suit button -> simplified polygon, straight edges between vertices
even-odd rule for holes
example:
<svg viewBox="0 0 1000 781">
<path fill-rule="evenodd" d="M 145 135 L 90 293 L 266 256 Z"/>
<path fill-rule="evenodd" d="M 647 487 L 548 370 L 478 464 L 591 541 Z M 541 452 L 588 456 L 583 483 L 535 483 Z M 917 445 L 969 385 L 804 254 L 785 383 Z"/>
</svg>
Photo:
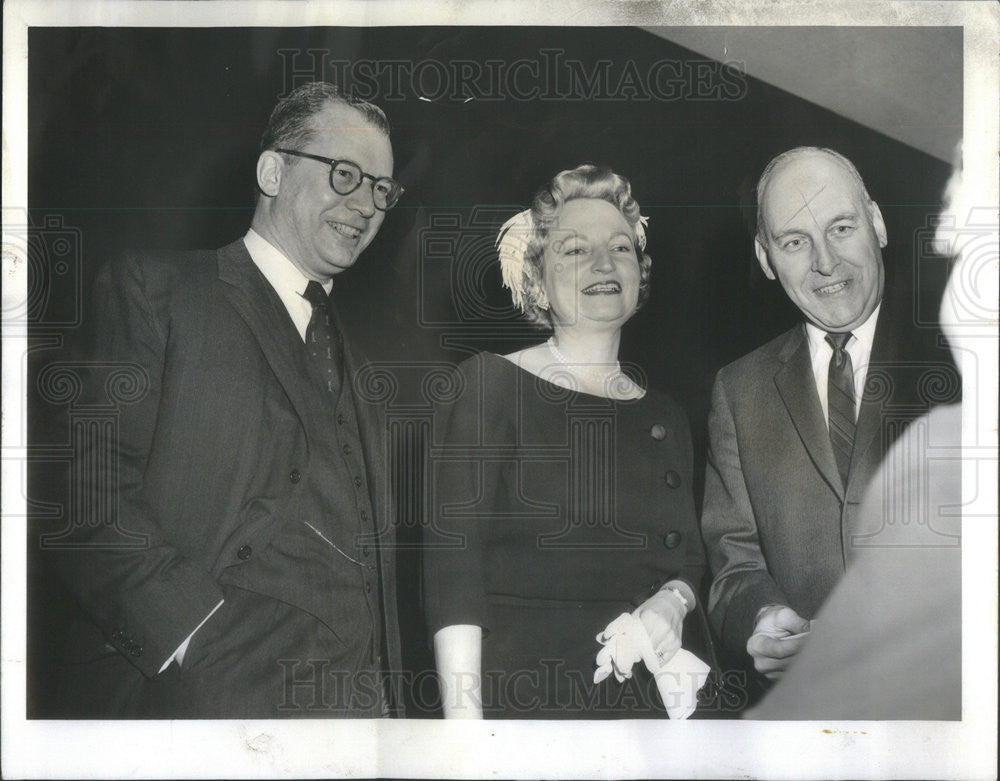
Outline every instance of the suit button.
<svg viewBox="0 0 1000 781">
<path fill-rule="evenodd" d="M 651 437 L 655 440 L 660 441 L 664 439 L 666 435 L 666 430 L 664 426 L 660 424 L 655 424 L 650 428 L 650 433 Z"/>
<path fill-rule="evenodd" d="M 352 447 L 348 444 L 344 444 L 342 448 L 343 452 L 343 453 L 349 455 L 352 451 Z"/>
<path fill-rule="evenodd" d="M 668 549 L 675 549 L 680 545 L 682 538 L 682 534 L 676 531 L 672 531 L 663 536 L 663 544 Z"/>
<path fill-rule="evenodd" d="M 672 489 L 678 488 L 681 484 L 680 476 L 675 470 L 669 470 L 664 474 L 664 479 L 667 485 Z"/>
<path fill-rule="evenodd" d="M 354 481 L 355 486 L 359 488 L 362 486 L 362 480 L 359 476 L 355 476 Z"/>
<path fill-rule="evenodd" d="M 339 425 L 343 425 L 345 422 L 345 418 L 343 414 L 342 413 L 338 413 L 336 420 Z"/>
<path fill-rule="evenodd" d="M 301 472 L 297 469 L 292 469 L 289 475 L 289 479 L 291 483 L 296 484 L 300 482 L 301 478 Z"/>
<path fill-rule="evenodd" d="M 371 593 L 372 589 L 372 585 L 370 581 L 369 581 L 365 583 L 365 589 L 366 593 Z"/>
<path fill-rule="evenodd" d="M 361 509 L 360 516 L 363 522 L 367 522 L 368 520 L 368 515 L 366 511 Z"/>
<path fill-rule="evenodd" d="M 252 548 L 248 545 L 244 545 L 238 549 L 237 553 L 237 557 L 241 560 L 246 561 L 251 557 L 252 553 Z"/>
<path fill-rule="evenodd" d="M 362 549 L 362 555 L 366 558 L 370 556 L 371 550 L 369 546 L 364 546 Z"/>
</svg>

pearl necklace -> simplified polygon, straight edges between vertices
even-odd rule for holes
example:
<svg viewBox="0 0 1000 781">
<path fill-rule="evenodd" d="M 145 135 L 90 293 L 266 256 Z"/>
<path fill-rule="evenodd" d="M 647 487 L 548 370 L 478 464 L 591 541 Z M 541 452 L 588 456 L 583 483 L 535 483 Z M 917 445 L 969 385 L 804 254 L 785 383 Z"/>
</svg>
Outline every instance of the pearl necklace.
<svg viewBox="0 0 1000 781">
<path fill-rule="evenodd" d="M 620 363 L 616 361 L 613 369 L 607 370 L 592 366 L 572 362 L 557 348 L 553 336 L 548 339 L 546 343 L 553 357 L 561 364 L 574 373 L 596 381 L 602 381 L 606 383 L 622 375 Z"/>
</svg>

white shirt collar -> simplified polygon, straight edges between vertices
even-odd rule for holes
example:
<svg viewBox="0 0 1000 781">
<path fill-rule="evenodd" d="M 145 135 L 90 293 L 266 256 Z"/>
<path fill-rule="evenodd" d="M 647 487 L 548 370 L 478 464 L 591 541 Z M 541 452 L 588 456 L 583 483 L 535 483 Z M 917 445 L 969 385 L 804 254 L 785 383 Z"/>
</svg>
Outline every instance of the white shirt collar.
<svg viewBox="0 0 1000 781">
<path fill-rule="evenodd" d="M 247 233 L 244 239 L 247 249 L 253 260 L 275 290 L 280 294 L 283 288 L 300 295 L 304 293 L 309 280 L 283 253 L 251 228 Z M 331 279 L 321 285 L 329 295 L 334 281 Z"/>
<path fill-rule="evenodd" d="M 875 330 L 881 305 L 881 300 L 869 317 L 863 324 L 852 330 L 853 338 L 859 343 L 861 355 L 870 355 L 873 343 Z M 826 340 L 827 333 L 807 320 L 806 329 L 811 355 L 815 356 L 824 349 L 831 350 Z"/>
<path fill-rule="evenodd" d="M 244 242 L 253 261 L 280 298 L 303 340 L 312 314 L 312 306 L 304 297 L 304 293 L 310 280 L 278 249 L 251 228 L 244 238 Z M 332 279 L 322 285 L 328 295 L 333 287 Z"/>
</svg>

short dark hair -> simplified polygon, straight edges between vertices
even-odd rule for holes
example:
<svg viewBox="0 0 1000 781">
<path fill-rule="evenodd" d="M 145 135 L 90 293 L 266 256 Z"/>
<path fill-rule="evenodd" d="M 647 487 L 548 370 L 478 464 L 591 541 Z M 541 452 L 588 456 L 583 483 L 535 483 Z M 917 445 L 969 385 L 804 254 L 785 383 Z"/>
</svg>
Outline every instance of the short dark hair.
<svg viewBox="0 0 1000 781">
<path fill-rule="evenodd" d="M 542 293 L 542 261 L 546 241 L 550 230 L 557 226 L 559 213 L 565 203 L 577 199 L 599 199 L 610 203 L 621 213 L 632 228 L 634 246 L 639 262 L 640 274 L 637 310 L 645 303 L 649 296 L 649 283 L 652 260 L 633 236 L 640 217 L 640 206 L 632 195 L 629 180 L 605 166 L 584 163 L 574 168 L 559 172 L 537 193 L 531 205 L 533 227 L 525 254 L 524 314 L 527 318 L 542 328 L 551 328 L 551 316 L 548 310 L 539 306 Z"/>
<path fill-rule="evenodd" d="M 343 92 L 335 85 L 327 82 L 317 81 L 299 86 L 279 101 L 273 110 L 261 139 L 260 152 L 281 148 L 297 148 L 309 140 L 313 131 L 309 121 L 331 103 L 345 104 L 358 111 L 371 126 L 381 131 L 388 137 L 390 133 L 390 126 L 384 111 L 373 104 Z"/>
</svg>

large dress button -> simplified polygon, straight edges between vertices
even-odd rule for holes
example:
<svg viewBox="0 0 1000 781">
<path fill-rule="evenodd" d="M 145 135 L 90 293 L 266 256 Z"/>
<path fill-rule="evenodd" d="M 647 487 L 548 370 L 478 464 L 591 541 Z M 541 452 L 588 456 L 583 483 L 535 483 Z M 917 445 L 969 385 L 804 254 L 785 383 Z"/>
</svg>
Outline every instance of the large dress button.
<svg viewBox="0 0 1000 781">
<path fill-rule="evenodd" d="M 238 549 L 237 553 L 238 559 L 245 561 L 251 557 L 252 553 L 252 548 L 248 545 L 244 545 Z"/>
<path fill-rule="evenodd" d="M 663 544 L 668 549 L 675 549 L 680 545 L 682 538 L 682 534 L 677 531 L 672 531 L 663 536 Z"/>
<path fill-rule="evenodd" d="M 678 488 L 681 484 L 680 476 L 675 470 L 669 470 L 664 474 L 664 479 L 667 485 L 672 489 Z"/>
<path fill-rule="evenodd" d="M 660 424 L 654 424 L 650 430 L 650 434 L 653 439 L 660 441 L 664 439 L 666 435 L 666 430 L 664 426 Z"/>
<path fill-rule="evenodd" d="M 297 469 L 292 469 L 289 475 L 289 480 L 294 484 L 300 482 L 301 478 L 301 472 Z"/>
</svg>

